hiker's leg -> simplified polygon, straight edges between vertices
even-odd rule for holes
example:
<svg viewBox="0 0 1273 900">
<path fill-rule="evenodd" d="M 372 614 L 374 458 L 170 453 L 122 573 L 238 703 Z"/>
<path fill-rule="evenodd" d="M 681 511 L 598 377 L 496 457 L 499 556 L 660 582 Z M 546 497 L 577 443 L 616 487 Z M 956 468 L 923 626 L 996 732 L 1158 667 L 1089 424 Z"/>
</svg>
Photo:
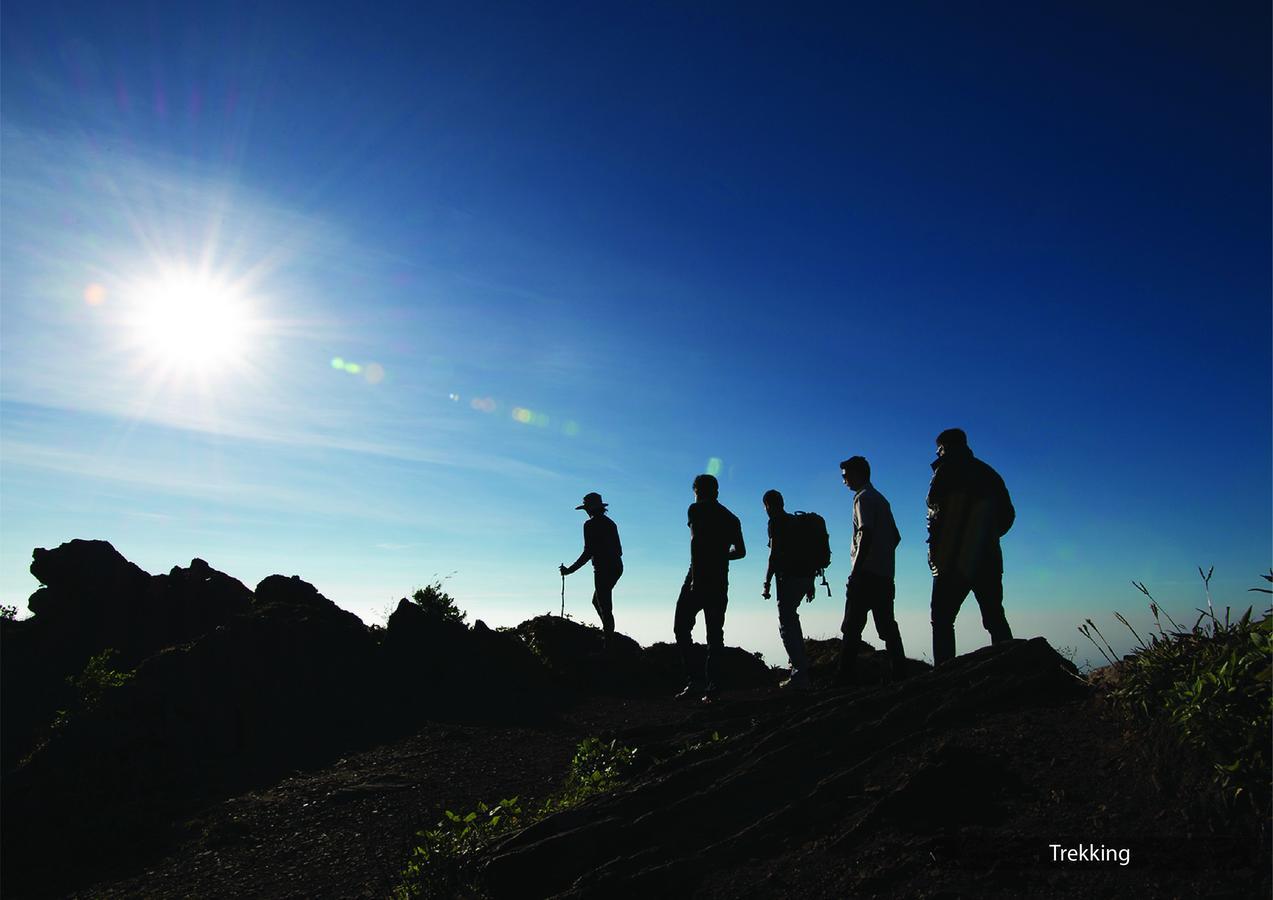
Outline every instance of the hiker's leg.
<svg viewBox="0 0 1273 900">
<path fill-rule="evenodd" d="M 849 579 L 846 583 L 846 599 L 845 612 L 841 627 L 843 637 L 836 677 L 837 682 L 850 683 L 855 675 L 858 648 L 870 608 L 871 600 L 868 581 L 859 575 Z"/>
<path fill-rule="evenodd" d="M 935 667 L 955 657 L 955 643 L 954 622 L 960 607 L 971 587 L 959 574 L 939 574 L 934 577 L 931 604 L 931 620 L 933 636 L 933 657 Z"/>
<path fill-rule="evenodd" d="M 674 621 L 674 636 L 687 682 L 695 680 L 695 675 L 692 660 L 693 651 L 692 630 L 695 624 L 698 608 L 695 603 L 694 593 L 689 574 L 682 586 L 676 605 Z"/>
<path fill-rule="evenodd" d="M 707 695 L 715 694 L 719 689 L 719 668 L 724 649 L 723 630 L 727 601 L 727 585 L 718 585 L 711 588 L 701 600 L 705 620 L 707 651 L 704 671 Z"/>
<path fill-rule="evenodd" d="M 992 644 L 999 644 L 1013 639 L 1012 631 L 1007 621 L 1003 606 L 1002 572 L 992 570 L 979 575 L 973 586 L 973 592 L 981 611 L 983 625 L 990 635 Z"/>
<path fill-rule="evenodd" d="M 800 604 L 812 588 L 812 578 L 777 575 L 777 601 L 780 637 L 788 657 L 793 679 L 807 679 L 809 667 L 798 610 Z"/>
<path fill-rule="evenodd" d="M 595 589 L 594 600 L 594 605 L 602 621 L 603 634 L 607 640 L 615 631 L 613 612 L 613 589 L 622 573 L 622 569 L 614 570 L 597 568 L 594 572 Z"/>
<path fill-rule="evenodd" d="M 885 644 L 892 677 L 901 677 L 905 657 L 900 632 L 895 616 L 895 582 L 891 579 L 881 579 L 879 590 L 873 609 L 874 624 L 879 637 Z"/>
</svg>

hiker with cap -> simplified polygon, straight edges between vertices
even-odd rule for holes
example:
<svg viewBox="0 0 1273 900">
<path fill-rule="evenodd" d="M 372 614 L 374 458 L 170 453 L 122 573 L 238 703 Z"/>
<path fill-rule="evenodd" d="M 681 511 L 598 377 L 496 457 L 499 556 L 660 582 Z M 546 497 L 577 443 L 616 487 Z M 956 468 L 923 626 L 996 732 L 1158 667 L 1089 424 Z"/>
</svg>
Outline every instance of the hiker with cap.
<svg viewBox="0 0 1273 900">
<path fill-rule="evenodd" d="M 842 686 L 855 684 L 857 650 L 868 615 L 872 615 L 879 638 L 886 644 L 889 677 L 903 677 L 905 657 L 900 632 L 895 616 L 895 551 L 901 539 L 888 501 L 870 482 L 870 464 L 863 456 L 855 456 L 841 462 L 842 481 L 853 493 L 853 533 L 851 547 L 851 570 L 846 585 L 846 602 L 842 630 L 843 638 L 836 683 Z"/>
<path fill-rule="evenodd" d="M 703 701 L 710 703 L 717 697 L 719 688 L 717 678 L 719 663 L 724 651 L 723 628 L 727 603 L 729 561 L 743 558 L 746 552 L 739 519 L 718 501 L 718 481 L 712 474 L 701 474 L 695 478 L 692 486 L 696 500 L 687 510 L 688 525 L 691 531 L 690 567 L 677 600 L 674 621 L 674 633 L 687 683 L 676 697 L 681 698 L 697 694 L 699 689 L 692 660 L 693 643 L 691 635 L 699 611 L 704 612 L 707 651 L 704 667 Z"/>
<path fill-rule="evenodd" d="M 576 571 L 591 559 L 593 566 L 595 587 L 592 604 L 602 619 L 603 633 L 603 648 L 607 646 L 615 628 L 612 606 L 613 589 L 623 572 L 621 544 L 616 524 L 605 514 L 608 507 L 599 493 L 589 492 L 576 509 L 587 511 L 589 518 L 583 525 L 584 547 L 578 559 L 571 566 L 559 565 L 559 572 L 563 577 Z"/>
<path fill-rule="evenodd" d="M 934 472 L 927 497 L 930 568 L 934 578 L 931 604 L 934 665 L 939 665 L 955 657 L 954 621 L 962 604 L 971 590 L 980 606 L 983 624 L 995 645 L 1013 638 L 1003 607 L 1003 561 L 1000 539 L 1011 528 L 1016 515 L 1003 479 L 994 469 L 971 453 L 964 430 L 951 427 L 936 437 L 937 457 L 930 465 Z"/>
</svg>

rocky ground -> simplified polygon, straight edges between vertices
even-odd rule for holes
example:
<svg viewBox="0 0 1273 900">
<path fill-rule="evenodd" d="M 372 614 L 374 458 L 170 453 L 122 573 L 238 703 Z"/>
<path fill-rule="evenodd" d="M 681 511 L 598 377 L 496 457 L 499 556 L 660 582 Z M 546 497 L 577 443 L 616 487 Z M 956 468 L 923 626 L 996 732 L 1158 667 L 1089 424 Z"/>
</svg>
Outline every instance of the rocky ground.
<svg viewBox="0 0 1273 900">
<path fill-rule="evenodd" d="M 598 631 L 549 615 L 504 632 L 437 620 L 404 599 L 384 629 L 368 629 L 297 577 L 270 576 L 252 590 L 201 561 L 149 576 L 100 541 L 76 541 L 35 553 L 32 571 L 43 585 L 30 602 L 32 620 L 0 622 L 0 754 L 3 758 L 0 876 L 4 897 L 387 897 L 400 880 L 418 832 L 454 812 L 516 796 L 529 811 L 562 788 L 577 745 L 594 735 L 637 748 L 639 765 L 620 788 L 501 837 L 479 860 L 484 894 L 490 898 L 567 897 L 1269 897 L 1268 821 L 1217 818 L 1180 760 L 1148 756 L 1143 735 L 1124 733 L 1095 687 L 1041 639 L 1015 641 L 965 654 L 936 670 L 913 660 L 890 682 L 880 652 L 859 647 L 857 687 L 828 687 L 840 642 L 808 642 L 818 690 L 790 695 L 756 656 L 730 647 L 722 659 L 723 698 L 711 705 L 671 699 L 680 678 L 676 648 L 616 638 L 602 654 Z"/>
<path fill-rule="evenodd" d="M 579 896 L 648 896 L 652 888 L 672 897 L 908 897 L 1023 896 L 1268 897 L 1268 853 L 1243 836 L 1211 831 L 1164 795 L 1161 777 L 1147 768 L 1130 737 L 1106 714 L 1097 696 L 1080 693 L 1065 704 L 987 713 L 880 748 L 861 773 L 857 802 L 829 811 L 806 807 L 797 822 L 782 822 L 743 853 L 720 847 L 728 865 L 712 865 L 710 839 L 702 866 L 574 888 Z M 590 735 L 610 736 L 659 756 L 718 734 L 723 745 L 761 741 L 765 721 L 806 715 L 828 701 L 860 706 L 877 688 L 785 696 L 770 688 L 732 693 L 711 709 L 664 699 L 591 699 L 538 728 L 431 723 L 413 735 L 212 805 L 174 827 L 171 844 L 121 863 L 120 870 L 71 897 L 386 897 L 396 884 L 418 828 L 432 824 L 447 810 L 469 810 L 480 800 L 544 798 L 560 786 L 577 742 Z M 1131 851 L 1130 863 L 1052 861 L 1054 843 L 1075 847 L 1092 844 Z M 690 828 L 716 827 L 726 837 L 709 791 L 686 809 Z M 500 896 L 541 896 L 517 876 Z"/>
</svg>

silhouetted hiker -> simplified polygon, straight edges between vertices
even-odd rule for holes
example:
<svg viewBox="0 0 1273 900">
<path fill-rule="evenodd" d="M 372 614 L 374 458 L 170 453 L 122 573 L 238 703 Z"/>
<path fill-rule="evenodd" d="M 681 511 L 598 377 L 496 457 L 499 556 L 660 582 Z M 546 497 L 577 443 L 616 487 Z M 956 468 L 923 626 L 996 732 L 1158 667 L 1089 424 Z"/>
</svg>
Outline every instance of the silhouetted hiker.
<svg viewBox="0 0 1273 900">
<path fill-rule="evenodd" d="M 857 649 L 869 613 L 873 615 L 876 631 L 885 644 L 892 676 L 903 674 L 904 651 L 894 611 L 895 589 L 895 551 L 900 539 L 889 501 L 870 483 L 870 463 L 862 456 L 854 456 L 840 463 L 844 484 L 854 492 L 853 509 L 853 534 L 851 546 L 851 570 L 846 585 L 846 606 L 842 626 L 843 640 L 836 682 L 842 685 L 853 684 L 855 675 Z"/>
<path fill-rule="evenodd" d="M 718 502 L 718 482 L 711 474 L 702 474 L 695 478 L 692 486 L 697 500 L 687 509 L 688 525 L 691 531 L 691 564 L 676 604 L 674 631 L 687 681 L 678 698 L 696 694 L 697 687 L 691 661 L 693 646 L 691 635 L 699 610 L 704 612 L 707 651 L 704 669 L 703 701 L 712 702 L 719 690 L 716 676 L 720 656 L 724 649 L 723 626 L 727 602 L 729 561 L 744 558 L 746 552 L 739 519 Z"/>
<path fill-rule="evenodd" d="M 780 637 L 788 656 L 791 675 L 779 685 L 785 689 L 806 690 L 810 687 L 809 666 L 798 610 L 800 603 L 814 593 L 814 574 L 797 571 L 796 554 L 792 545 L 797 538 L 793 528 L 795 517 L 786 512 L 782 493 L 772 489 L 763 494 L 762 501 L 769 519 L 768 530 L 770 554 L 762 592 L 763 599 L 770 599 L 770 585 L 773 578 L 777 578 L 777 605 Z"/>
<path fill-rule="evenodd" d="M 927 498 L 929 562 L 934 578 L 931 606 L 935 666 L 955 657 L 954 619 L 971 589 L 981 609 L 983 623 L 994 644 L 1013 639 L 1003 608 L 1003 562 L 999 539 L 1010 529 L 1016 515 L 1004 482 L 993 468 L 973 456 L 963 430 L 955 428 L 943 431 L 937 438 L 937 458 L 931 465 L 934 471 Z"/>
<path fill-rule="evenodd" d="M 608 508 L 598 493 L 592 492 L 584 496 L 582 505 L 575 508 L 587 511 L 589 518 L 583 525 L 584 547 L 578 559 L 568 567 L 563 564 L 558 567 L 563 577 L 576 571 L 591 559 L 594 573 L 594 592 L 592 604 L 601 617 L 603 629 L 603 647 L 607 647 L 615 628 L 612 606 L 612 590 L 623 573 L 622 550 L 617 526 L 605 513 Z"/>
</svg>

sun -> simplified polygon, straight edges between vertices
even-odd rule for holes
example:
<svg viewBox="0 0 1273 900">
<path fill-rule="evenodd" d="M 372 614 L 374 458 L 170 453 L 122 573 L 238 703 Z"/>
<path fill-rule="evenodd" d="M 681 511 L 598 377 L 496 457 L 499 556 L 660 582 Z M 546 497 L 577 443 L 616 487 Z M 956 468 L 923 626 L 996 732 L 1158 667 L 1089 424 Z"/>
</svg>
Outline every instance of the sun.
<svg viewBox="0 0 1273 900">
<path fill-rule="evenodd" d="M 153 279 L 137 283 L 132 290 L 130 324 L 133 341 L 148 359 L 176 371 L 205 374 L 231 369 L 241 364 L 247 357 L 256 327 L 249 302 L 236 287 L 211 275 L 180 269 L 171 269 Z"/>
</svg>

